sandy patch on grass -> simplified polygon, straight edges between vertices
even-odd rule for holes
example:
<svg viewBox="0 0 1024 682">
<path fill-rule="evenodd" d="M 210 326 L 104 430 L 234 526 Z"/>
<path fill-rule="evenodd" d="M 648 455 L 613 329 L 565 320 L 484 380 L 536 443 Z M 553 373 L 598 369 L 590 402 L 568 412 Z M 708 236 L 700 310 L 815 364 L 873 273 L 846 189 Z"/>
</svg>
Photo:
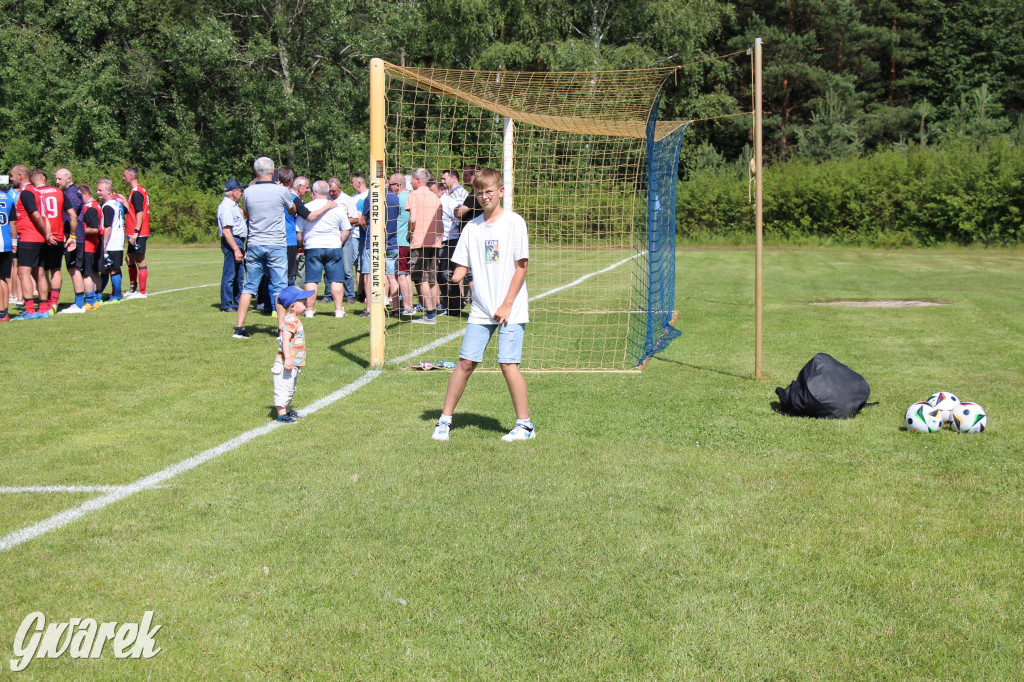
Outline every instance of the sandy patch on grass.
<svg viewBox="0 0 1024 682">
<path fill-rule="evenodd" d="M 908 299 L 906 300 L 872 300 L 862 301 L 844 300 L 811 302 L 810 305 L 842 306 L 849 307 L 876 308 L 895 308 L 918 307 L 925 307 L 949 305 L 950 303 L 946 301 L 924 300 L 916 300 Z"/>
</svg>

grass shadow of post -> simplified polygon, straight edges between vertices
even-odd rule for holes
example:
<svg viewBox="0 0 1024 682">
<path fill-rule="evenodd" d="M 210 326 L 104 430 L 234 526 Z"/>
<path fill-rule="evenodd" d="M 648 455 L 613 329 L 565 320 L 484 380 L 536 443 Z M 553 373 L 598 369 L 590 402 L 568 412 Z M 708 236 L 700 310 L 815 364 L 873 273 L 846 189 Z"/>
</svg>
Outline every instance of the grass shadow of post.
<svg viewBox="0 0 1024 682">
<path fill-rule="evenodd" d="M 330 345 L 329 349 L 337 353 L 350 360 L 354 363 L 363 368 L 367 368 L 371 365 L 367 357 L 355 355 L 347 349 L 347 347 L 361 341 L 367 346 L 366 341 L 369 337 L 369 332 L 367 332 L 342 340 L 336 342 Z"/>
</svg>

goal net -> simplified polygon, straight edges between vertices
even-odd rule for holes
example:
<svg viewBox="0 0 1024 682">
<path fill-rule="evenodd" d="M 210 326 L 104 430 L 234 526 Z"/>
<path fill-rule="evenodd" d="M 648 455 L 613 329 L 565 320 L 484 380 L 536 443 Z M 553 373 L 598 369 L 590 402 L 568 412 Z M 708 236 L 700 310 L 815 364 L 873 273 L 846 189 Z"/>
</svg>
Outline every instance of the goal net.
<svg viewBox="0 0 1024 682">
<path fill-rule="evenodd" d="M 386 103 L 383 164 L 374 169 L 381 178 L 424 168 L 441 184 L 443 170 L 454 170 L 461 184 L 466 167 L 492 167 L 504 173 L 505 207 L 520 214 L 528 226 L 530 257 L 527 281 L 530 320 L 524 339 L 523 370 L 587 371 L 636 369 L 680 334 L 673 328 L 675 289 L 675 206 L 680 145 L 688 123 L 657 120 L 662 87 L 675 68 L 590 72 L 529 73 L 408 68 L 384 63 Z M 411 322 L 425 313 L 403 316 L 400 309 L 422 302 L 416 284 L 412 285 L 414 301 L 393 294 L 386 325 L 387 356 L 393 358 L 430 345 L 422 360 L 456 360 L 469 307 L 469 286 L 450 284 L 450 271 L 441 266 L 436 273 L 437 291 L 448 308 L 433 326 Z M 461 223 L 449 200 L 440 196 L 446 236 L 452 249 Z M 496 367 L 496 342 L 491 344 L 482 366 Z M 383 289 L 404 279 L 404 260 L 395 279 L 380 277 Z M 382 208 L 384 179 L 372 198 Z"/>
</svg>

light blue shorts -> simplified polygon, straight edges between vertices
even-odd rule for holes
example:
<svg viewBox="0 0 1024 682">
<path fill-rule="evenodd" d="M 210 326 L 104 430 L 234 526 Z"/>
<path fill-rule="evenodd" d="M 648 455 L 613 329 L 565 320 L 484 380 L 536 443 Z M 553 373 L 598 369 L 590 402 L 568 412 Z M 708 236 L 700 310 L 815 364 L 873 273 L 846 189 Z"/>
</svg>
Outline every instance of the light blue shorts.
<svg viewBox="0 0 1024 682">
<path fill-rule="evenodd" d="M 394 247 L 386 249 L 385 270 L 385 275 L 395 275 L 399 252 L 397 247 Z M 371 267 L 370 262 L 370 251 L 367 249 L 361 253 L 360 262 L 360 271 L 365 274 L 370 272 Z"/>
<path fill-rule="evenodd" d="M 476 362 L 481 362 L 485 351 L 495 330 L 498 330 L 498 363 L 503 364 L 520 364 L 522 355 L 523 339 L 525 331 L 525 324 L 490 324 L 468 323 L 460 351 L 460 358 Z"/>
</svg>

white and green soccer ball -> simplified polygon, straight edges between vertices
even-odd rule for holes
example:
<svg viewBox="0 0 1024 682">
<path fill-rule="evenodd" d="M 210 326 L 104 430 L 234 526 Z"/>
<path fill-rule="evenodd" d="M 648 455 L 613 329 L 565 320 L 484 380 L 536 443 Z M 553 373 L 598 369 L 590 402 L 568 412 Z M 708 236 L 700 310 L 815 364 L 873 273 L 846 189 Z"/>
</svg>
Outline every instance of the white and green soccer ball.
<svg viewBox="0 0 1024 682">
<path fill-rule="evenodd" d="M 981 433 L 987 427 L 987 414 L 981 406 L 975 403 L 965 401 L 959 403 L 952 411 L 952 419 L 950 423 L 952 430 L 961 433 Z"/>
<path fill-rule="evenodd" d="M 940 430 L 942 425 L 938 410 L 927 401 L 921 401 L 913 404 L 906 411 L 904 422 L 905 426 L 908 430 L 923 433 L 934 433 Z"/>
<path fill-rule="evenodd" d="M 927 402 L 938 411 L 941 422 L 946 423 L 952 421 L 952 411 L 961 401 L 953 394 L 949 392 L 941 391 L 934 394 L 928 398 Z"/>
</svg>

